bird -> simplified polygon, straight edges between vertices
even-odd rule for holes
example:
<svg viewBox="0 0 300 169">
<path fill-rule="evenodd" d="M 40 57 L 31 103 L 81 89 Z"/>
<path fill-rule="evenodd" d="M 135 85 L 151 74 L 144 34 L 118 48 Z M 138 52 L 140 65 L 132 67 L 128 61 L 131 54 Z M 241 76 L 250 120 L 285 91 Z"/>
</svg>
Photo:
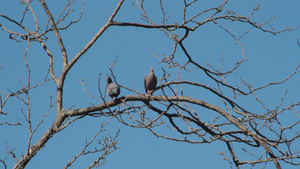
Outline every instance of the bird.
<svg viewBox="0 0 300 169">
<path fill-rule="evenodd" d="M 144 85 L 146 93 L 147 94 L 148 94 L 152 95 L 157 84 L 157 78 L 154 73 L 154 69 L 155 68 L 151 67 L 149 72 L 148 75 L 145 76 L 144 81 Z"/>
<path fill-rule="evenodd" d="M 117 98 L 120 93 L 120 88 L 117 84 L 113 83 L 111 78 L 109 77 L 106 78 L 107 83 L 106 92 L 111 98 L 113 101 L 113 97 Z"/>
</svg>

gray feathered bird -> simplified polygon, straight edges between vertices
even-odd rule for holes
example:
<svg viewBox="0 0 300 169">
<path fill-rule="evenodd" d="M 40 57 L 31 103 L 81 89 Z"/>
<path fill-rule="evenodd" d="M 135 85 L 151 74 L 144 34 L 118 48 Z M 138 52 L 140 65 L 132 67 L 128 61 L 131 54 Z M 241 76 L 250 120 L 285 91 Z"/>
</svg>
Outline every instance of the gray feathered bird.
<svg viewBox="0 0 300 169">
<path fill-rule="evenodd" d="M 120 88 L 117 84 L 113 83 L 111 78 L 109 77 L 107 77 L 106 79 L 107 83 L 106 92 L 113 100 L 113 97 L 117 98 L 117 97 L 120 93 Z"/>
<path fill-rule="evenodd" d="M 157 78 L 154 73 L 154 69 L 155 68 L 151 67 L 149 72 L 147 76 L 144 79 L 144 85 L 146 93 L 147 94 L 148 94 L 152 95 L 156 86 L 157 82 Z"/>
</svg>

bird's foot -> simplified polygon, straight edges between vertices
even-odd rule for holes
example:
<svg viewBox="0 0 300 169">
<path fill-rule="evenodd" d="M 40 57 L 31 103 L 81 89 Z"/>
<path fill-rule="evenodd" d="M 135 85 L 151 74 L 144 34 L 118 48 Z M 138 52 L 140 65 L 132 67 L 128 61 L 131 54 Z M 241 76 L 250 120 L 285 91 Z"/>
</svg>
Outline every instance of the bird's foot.
<svg viewBox="0 0 300 169">
<path fill-rule="evenodd" d="M 152 95 L 154 91 L 155 90 L 147 90 L 147 94 Z"/>
</svg>

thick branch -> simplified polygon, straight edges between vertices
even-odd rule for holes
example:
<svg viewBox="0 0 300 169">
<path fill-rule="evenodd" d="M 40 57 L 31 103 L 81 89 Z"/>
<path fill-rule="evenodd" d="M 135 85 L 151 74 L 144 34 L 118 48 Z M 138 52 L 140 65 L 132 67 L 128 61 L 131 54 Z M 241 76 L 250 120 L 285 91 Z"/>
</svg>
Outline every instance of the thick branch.
<svg viewBox="0 0 300 169">
<path fill-rule="evenodd" d="M 34 156 L 38 151 L 44 147 L 47 142 L 53 135 L 59 131 L 59 129 L 58 129 L 65 119 L 66 117 L 67 116 L 57 115 L 57 117 L 55 121 L 51 127 L 46 131 L 40 139 L 40 140 L 35 143 L 30 149 L 28 153 L 23 156 L 22 159 L 17 162 L 13 168 L 14 169 L 24 169 L 27 164 Z"/>
<path fill-rule="evenodd" d="M 174 29 L 181 28 L 185 28 L 183 29 L 191 30 L 190 28 L 184 25 L 170 24 L 154 25 L 144 24 L 138 23 L 124 22 L 120 22 L 114 21 L 110 24 L 113 26 L 130 26 L 146 28 L 155 29 L 160 28 L 169 29 L 167 30 L 171 29 L 176 30 Z"/>
<path fill-rule="evenodd" d="M 98 105 L 81 109 L 71 110 L 66 111 L 67 116 L 76 116 L 87 115 L 92 112 L 99 111 L 101 111 L 110 107 L 112 107 L 125 102 L 134 101 L 140 101 L 144 102 L 155 101 L 165 101 L 167 102 L 172 101 L 176 101 L 187 102 L 189 103 L 198 105 L 214 111 L 219 113 L 220 114 L 237 127 L 242 131 L 246 133 L 256 141 L 260 143 L 265 149 L 268 153 L 273 161 L 276 167 L 277 168 L 281 168 L 279 163 L 269 146 L 266 144 L 264 140 L 254 133 L 247 128 L 229 114 L 219 107 L 201 100 L 197 100 L 186 96 L 174 96 L 168 97 L 164 96 L 160 96 L 138 95 L 127 95 L 115 100 Z"/>
</svg>

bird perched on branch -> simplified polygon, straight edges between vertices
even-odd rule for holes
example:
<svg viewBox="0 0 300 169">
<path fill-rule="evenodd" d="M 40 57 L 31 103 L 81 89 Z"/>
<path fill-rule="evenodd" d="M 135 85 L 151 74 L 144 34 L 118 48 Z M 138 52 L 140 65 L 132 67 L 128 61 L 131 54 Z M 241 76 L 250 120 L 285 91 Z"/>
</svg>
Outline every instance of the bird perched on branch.
<svg viewBox="0 0 300 169">
<path fill-rule="evenodd" d="M 154 69 L 155 68 L 151 67 L 149 72 L 147 76 L 144 79 L 144 85 L 146 92 L 146 94 L 148 94 L 152 95 L 156 86 L 157 82 L 157 78 L 154 73 Z"/>
<path fill-rule="evenodd" d="M 120 88 L 117 84 L 113 83 L 111 78 L 109 77 L 106 78 L 107 83 L 106 92 L 111 98 L 113 101 L 113 97 L 117 98 L 117 97 L 120 93 Z"/>
</svg>

